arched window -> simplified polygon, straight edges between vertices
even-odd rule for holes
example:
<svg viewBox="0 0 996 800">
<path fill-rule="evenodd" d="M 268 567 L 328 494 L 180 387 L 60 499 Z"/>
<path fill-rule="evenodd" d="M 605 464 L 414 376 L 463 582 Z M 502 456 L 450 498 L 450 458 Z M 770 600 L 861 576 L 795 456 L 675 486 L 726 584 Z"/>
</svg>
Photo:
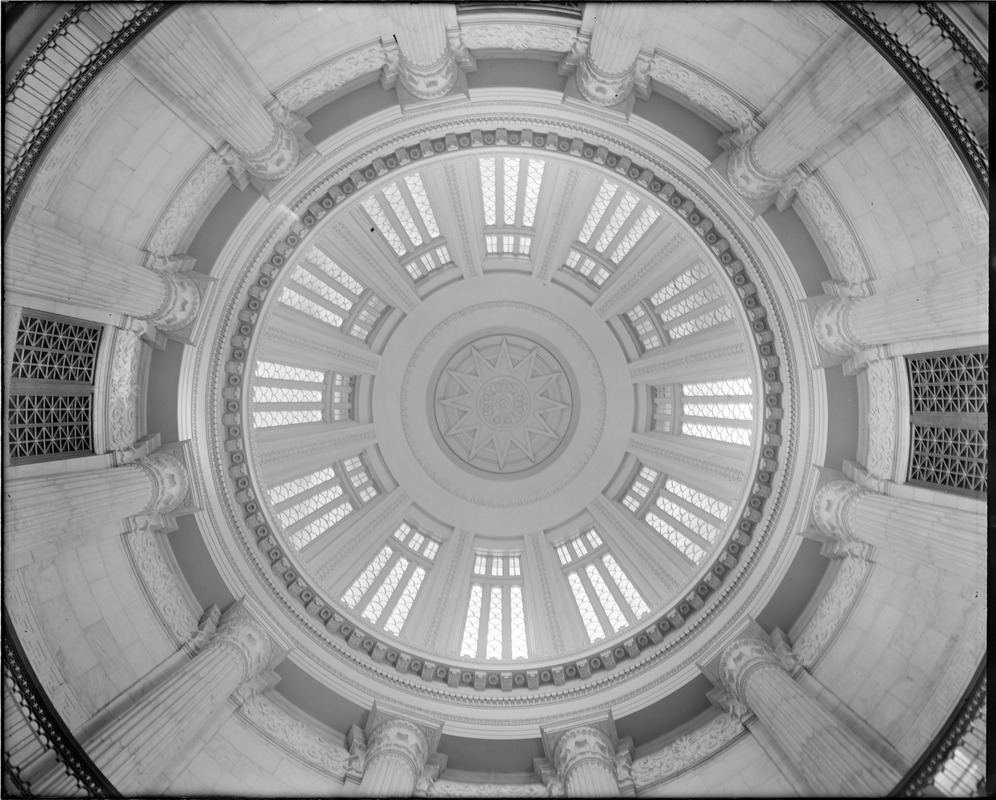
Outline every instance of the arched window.
<svg viewBox="0 0 996 800">
<path fill-rule="evenodd" d="M 669 281 L 653 294 L 629 310 L 624 316 L 642 348 L 645 352 L 665 345 L 677 339 L 688 336 L 733 319 L 733 311 L 727 300 L 725 291 L 710 269 L 700 261 Z"/>
<path fill-rule="evenodd" d="M 409 523 L 403 522 L 394 532 L 390 541 L 382 548 L 340 598 L 349 607 L 359 611 L 364 618 L 395 636 L 400 636 L 405 623 L 439 547 L 439 542 L 425 534 Z"/>
<path fill-rule="evenodd" d="M 545 163 L 541 159 L 491 156 L 479 158 L 479 169 L 485 225 L 485 253 L 525 256 L 529 255 L 532 239 L 532 232 Z"/>
<path fill-rule="evenodd" d="M 461 646 L 461 656 L 488 659 L 518 659 L 529 657 L 525 623 L 520 554 L 491 554 L 479 552 L 475 556 L 470 596 Z"/>
<path fill-rule="evenodd" d="M 21 316 L 13 351 L 11 382 L 8 388 L 7 434 L 11 463 L 18 464 L 93 453 L 92 429 L 93 395 L 102 326 L 41 313 L 24 311 Z"/>
<path fill-rule="evenodd" d="M 569 252 L 564 267 L 597 287 L 601 287 L 604 282 L 660 218 L 660 211 L 653 205 L 612 181 L 604 179 L 578 235 L 576 244 Z"/>
<path fill-rule="evenodd" d="M 594 529 L 589 530 L 555 547 L 590 641 L 594 642 L 625 629 L 650 611 L 642 596 Z"/>
</svg>

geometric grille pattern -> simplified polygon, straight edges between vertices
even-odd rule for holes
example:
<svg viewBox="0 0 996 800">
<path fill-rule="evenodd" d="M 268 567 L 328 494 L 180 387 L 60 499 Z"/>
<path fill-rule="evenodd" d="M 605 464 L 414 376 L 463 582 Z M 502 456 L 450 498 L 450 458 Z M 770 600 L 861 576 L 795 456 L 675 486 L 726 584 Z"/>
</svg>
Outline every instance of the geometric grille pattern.
<svg viewBox="0 0 996 800">
<path fill-rule="evenodd" d="M 92 452 L 91 429 L 92 395 L 22 395 L 10 394 L 9 399 L 8 431 L 11 459 L 19 459 Z"/>
<path fill-rule="evenodd" d="M 911 448 L 908 480 L 951 490 L 981 494 L 987 493 L 988 454 L 987 449 L 988 408 L 988 351 L 923 355 L 907 359 L 911 401 Z"/>
<path fill-rule="evenodd" d="M 92 385 L 94 380 L 94 371 L 101 332 L 101 328 L 25 315 L 21 319 L 14 349 L 12 379 L 65 382 Z"/>
</svg>

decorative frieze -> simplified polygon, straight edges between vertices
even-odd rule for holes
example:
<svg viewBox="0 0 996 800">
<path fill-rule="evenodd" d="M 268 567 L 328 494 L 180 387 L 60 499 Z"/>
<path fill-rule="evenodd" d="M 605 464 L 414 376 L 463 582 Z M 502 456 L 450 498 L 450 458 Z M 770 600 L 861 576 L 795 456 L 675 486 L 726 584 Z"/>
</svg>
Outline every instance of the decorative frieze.
<svg viewBox="0 0 996 800">
<path fill-rule="evenodd" d="M 721 120 L 735 130 L 744 130 L 755 124 L 755 113 L 747 104 L 722 87 L 692 68 L 661 53 L 656 53 L 642 66 L 648 76 L 670 90 L 683 96 L 696 105 Z"/>
<path fill-rule="evenodd" d="M 677 738 L 669 744 L 657 751 L 634 761 L 632 765 L 632 774 L 638 790 L 649 788 L 683 771 L 718 752 L 746 732 L 742 723 L 729 714 L 720 714 L 696 730 Z"/>
<path fill-rule="evenodd" d="M 839 558 L 837 571 L 826 593 L 820 602 L 814 615 L 793 644 L 794 653 L 804 667 L 811 670 L 837 632 L 841 630 L 864 584 L 864 580 L 872 565 L 867 560 L 857 557 Z"/>
</svg>

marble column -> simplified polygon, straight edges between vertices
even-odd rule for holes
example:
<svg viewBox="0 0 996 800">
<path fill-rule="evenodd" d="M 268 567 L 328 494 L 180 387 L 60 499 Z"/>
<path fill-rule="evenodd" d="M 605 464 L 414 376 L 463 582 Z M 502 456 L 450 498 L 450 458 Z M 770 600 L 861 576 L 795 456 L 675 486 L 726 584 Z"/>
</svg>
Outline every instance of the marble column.
<svg viewBox="0 0 996 800">
<path fill-rule="evenodd" d="M 366 736 L 366 753 L 362 777 L 357 792 L 360 797 L 407 797 L 413 794 L 430 754 L 430 743 L 422 727 L 411 721 L 396 717 L 386 717 Z"/>
<path fill-rule="evenodd" d="M 902 79 L 884 58 L 853 29 L 848 28 L 834 49 L 804 85 L 800 86 L 775 116 L 755 138 L 732 153 L 728 165 L 728 176 L 733 187 L 748 199 L 764 199 L 777 191 L 789 173 L 818 149 L 838 136 L 902 85 Z"/>
<path fill-rule="evenodd" d="M 780 749 L 798 770 L 814 792 L 834 796 L 882 796 L 891 791 L 901 777 L 896 771 L 862 742 L 840 721 L 807 694 L 787 673 L 770 645 L 758 639 L 747 637 L 736 640 L 725 648 L 719 659 L 719 675 L 725 690 L 754 713 Z"/>
<path fill-rule="evenodd" d="M 616 106 L 629 100 L 636 82 L 636 64 L 649 17 L 649 5 L 637 3 L 601 3 L 596 13 L 595 22 L 589 47 L 577 66 L 576 78 L 578 89 L 589 102 L 604 107 Z"/>
<path fill-rule="evenodd" d="M 988 280 L 985 265 L 980 263 L 945 272 L 942 276 L 898 286 L 886 292 L 863 297 L 828 298 L 818 307 L 814 316 L 814 331 L 820 347 L 833 355 L 848 356 L 860 350 L 884 344 L 981 333 L 988 328 Z"/>
<path fill-rule="evenodd" d="M 400 52 L 399 77 L 402 88 L 416 99 L 427 100 L 443 97 L 456 87 L 461 72 L 448 41 L 443 5 L 431 3 L 403 4 L 387 5 L 387 12 L 394 26 L 394 32 Z"/>
<path fill-rule="evenodd" d="M 109 534 L 119 534 L 113 523 L 138 515 L 167 514 L 177 509 L 188 496 L 190 485 L 186 468 L 181 458 L 169 451 L 158 450 L 132 464 L 100 470 L 10 479 L 5 482 L 4 500 L 5 526 L 5 555 L 16 560 L 30 556 L 31 552 L 50 544 L 59 544 L 69 539 L 82 543 Z"/>
<path fill-rule="evenodd" d="M 193 323 L 200 306 L 201 296 L 196 282 L 186 273 L 148 269 L 82 243 L 60 231 L 28 222 L 17 222 L 8 239 L 5 253 L 11 268 L 7 274 L 7 290 L 114 313 L 121 313 L 146 321 L 163 331 L 174 331 Z"/>
<path fill-rule="evenodd" d="M 296 136 L 287 124 L 268 113 L 233 65 L 204 32 L 206 17 L 189 7 L 182 7 L 172 13 L 148 31 L 135 46 L 134 52 L 140 63 L 215 132 L 230 144 L 242 165 L 251 176 L 268 181 L 280 179 L 292 171 L 300 159 L 300 145 Z"/>
<path fill-rule="evenodd" d="M 893 554 L 904 556 L 925 565 L 946 571 L 964 578 L 974 579 L 985 569 L 987 542 L 985 516 L 876 493 L 845 479 L 834 479 L 819 487 L 813 502 L 813 519 L 819 530 L 828 537 L 842 542 L 862 541 Z"/>
<path fill-rule="evenodd" d="M 612 741 L 602 730 L 593 726 L 581 726 L 565 732 L 559 739 L 554 750 L 554 766 L 567 797 L 619 797 L 620 793 L 616 769 L 616 753 Z"/>
<path fill-rule="evenodd" d="M 203 726 L 211 720 L 228 701 L 232 694 L 258 677 L 277 652 L 273 639 L 240 601 L 224 615 L 216 631 L 200 653 L 88 740 L 84 746 L 88 754 L 116 789 L 126 795 L 142 793 Z M 55 775 L 51 781 L 42 781 L 36 786 L 39 794 L 63 794 L 62 777 Z"/>
</svg>

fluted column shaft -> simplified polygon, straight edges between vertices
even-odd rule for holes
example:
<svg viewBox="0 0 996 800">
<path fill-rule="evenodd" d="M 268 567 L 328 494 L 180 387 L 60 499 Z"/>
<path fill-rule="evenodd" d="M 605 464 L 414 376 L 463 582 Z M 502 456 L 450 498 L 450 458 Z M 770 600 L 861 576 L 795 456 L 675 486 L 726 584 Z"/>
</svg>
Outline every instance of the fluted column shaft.
<svg viewBox="0 0 996 800">
<path fill-rule="evenodd" d="M 196 283 L 184 273 L 165 272 L 141 267 L 82 243 L 53 228 L 39 226 L 29 222 L 19 222 L 14 227 L 8 240 L 5 254 L 12 268 L 7 274 L 7 286 L 9 290 L 115 313 L 121 313 L 150 322 L 162 330 L 176 330 L 193 322 L 200 305 L 200 296 Z"/>
<path fill-rule="evenodd" d="M 817 527 L 826 535 L 842 541 L 862 541 L 889 552 L 907 557 L 928 566 L 941 569 L 962 577 L 977 577 L 986 564 L 986 521 L 984 516 L 876 493 L 845 479 L 831 481 L 821 486 L 814 499 L 813 516 Z"/>
<path fill-rule="evenodd" d="M 227 613 L 212 638 L 199 654 L 90 739 L 85 746 L 87 753 L 113 785 L 124 794 L 142 792 L 183 748 L 204 724 L 214 717 L 232 693 L 259 675 L 274 654 L 275 647 L 268 634 L 240 603 Z M 59 794 L 61 777 L 51 781 L 52 785 L 38 784 L 39 794 Z"/>
<path fill-rule="evenodd" d="M 925 340 L 940 337 L 979 333 L 988 327 L 987 301 L 988 291 L 987 272 L 982 264 L 967 266 L 926 281 L 899 286 L 887 292 L 864 297 L 850 297 L 829 300 L 818 309 L 814 321 L 815 333 L 822 348 L 835 355 L 849 355 L 861 349 L 894 342 Z"/>
<path fill-rule="evenodd" d="M 157 78 L 232 146 L 249 172 L 259 178 L 275 180 L 289 173 L 296 164 L 300 154 L 299 145 L 292 132 L 268 113 L 202 29 L 203 23 L 192 8 L 180 8 L 151 29 L 136 46 L 136 52 L 143 63 Z"/>
<path fill-rule="evenodd" d="M 636 62 L 647 26 L 649 9 L 647 5 L 638 3 L 601 3 L 598 10 L 590 44 L 586 54 L 578 65 L 577 76 L 578 88 L 588 101 L 601 106 L 613 106 L 628 99 L 634 88 Z"/>
<path fill-rule="evenodd" d="M 5 514 L 5 553 L 12 557 L 21 558 L 40 546 L 70 537 L 79 537 L 81 541 L 91 536 L 99 536 L 109 524 L 135 515 L 168 513 L 178 508 L 189 492 L 189 481 L 185 466 L 177 456 L 165 451 L 157 451 L 133 464 L 86 472 L 11 479 L 5 482 L 4 510 Z"/>
<path fill-rule="evenodd" d="M 804 86 L 800 87 L 771 121 L 750 143 L 732 154 L 729 165 L 729 176 L 734 186 L 749 198 L 762 198 L 774 192 L 787 175 L 820 147 L 836 137 L 903 84 L 902 80 L 883 57 L 853 29 L 847 29 L 838 45 Z"/>
<path fill-rule="evenodd" d="M 815 792 L 833 796 L 881 796 L 891 791 L 900 777 L 896 771 L 862 742 L 840 721 L 807 694 L 786 672 L 771 647 L 758 639 L 742 638 L 729 645 L 720 656 L 720 677 L 726 689 L 752 711 Z"/>
<path fill-rule="evenodd" d="M 357 794 L 366 797 L 410 796 L 414 793 L 418 779 L 427 761 L 429 753 L 429 744 L 425 734 L 419 726 L 407 720 L 396 718 L 389 718 L 376 727 L 368 739 L 368 747 L 365 766 Z"/>
<path fill-rule="evenodd" d="M 620 795 L 615 763 L 615 750 L 608 736 L 601 730 L 592 726 L 582 726 L 566 732 L 558 741 L 555 749 L 554 760 L 558 776 L 568 797 L 616 797 Z"/>
<path fill-rule="evenodd" d="M 393 23 L 400 53 L 400 80 L 403 88 L 418 99 L 431 99 L 441 97 L 455 87 L 460 72 L 454 54 L 449 46 L 442 5 L 430 3 L 412 4 L 391 4 L 386 8 Z"/>
</svg>

